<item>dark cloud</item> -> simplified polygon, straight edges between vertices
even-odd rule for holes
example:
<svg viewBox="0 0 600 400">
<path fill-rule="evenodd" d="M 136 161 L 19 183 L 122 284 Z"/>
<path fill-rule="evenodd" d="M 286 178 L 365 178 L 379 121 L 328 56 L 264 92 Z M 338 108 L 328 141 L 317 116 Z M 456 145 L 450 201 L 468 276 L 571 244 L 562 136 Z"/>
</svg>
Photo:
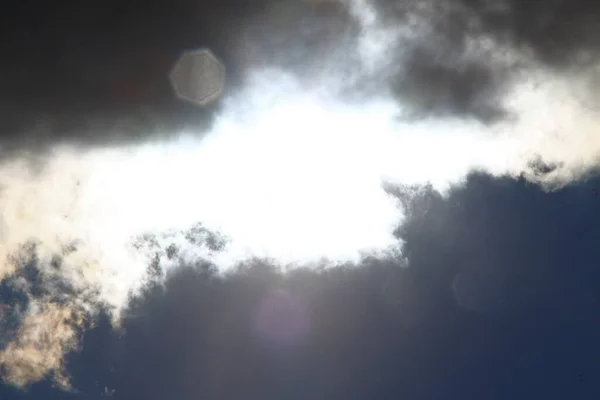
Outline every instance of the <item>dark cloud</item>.
<svg viewBox="0 0 600 400">
<path fill-rule="evenodd" d="M 434 53 L 418 49 L 408 56 L 401 73 L 395 76 L 393 87 L 395 94 L 405 101 L 410 114 L 414 117 L 434 115 L 435 116 L 458 116 L 474 118 L 486 123 L 491 123 L 507 116 L 507 112 L 498 103 L 501 97 L 499 91 L 500 80 L 499 73 L 482 63 L 445 59 Z"/>
<path fill-rule="evenodd" d="M 178 102 L 172 94 L 168 79 L 169 70 L 182 51 L 197 47 L 209 47 L 221 57 L 226 58 L 226 38 L 220 30 L 235 17 L 231 1 L 197 7 L 194 2 L 182 1 L 150 4 L 138 1 L 122 2 L 102 1 L 82 5 L 76 2 L 41 5 L 25 2 L 4 12 L 3 35 L 12 39 L 4 44 L 3 53 L 6 60 L 2 67 L 2 111 L 4 146 L 42 147 L 61 139 L 84 144 L 134 140 L 149 135 L 162 135 L 161 128 L 177 126 L 178 119 L 185 119 L 189 122 L 207 120 L 218 105 L 205 109 L 198 109 Z"/>
<path fill-rule="evenodd" d="M 2 46 L 4 62 L 0 70 L 2 137 L 4 150 L 26 147 L 30 149 L 41 148 L 61 140 L 76 144 L 124 143 L 161 136 L 182 126 L 208 127 L 221 105 L 219 101 L 202 109 L 182 102 L 173 95 L 168 79 L 170 69 L 183 51 L 198 48 L 210 48 L 227 68 L 226 95 L 239 86 L 249 65 L 264 65 L 276 63 L 296 71 L 307 71 L 307 63 L 319 64 L 318 47 L 324 57 L 329 51 L 322 46 L 329 31 L 337 31 L 327 23 L 339 19 L 341 7 L 331 6 L 332 2 L 275 2 L 266 0 L 205 2 L 180 0 L 150 4 L 134 0 L 125 2 L 109 1 L 94 1 L 84 6 L 76 2 L 42 5 L 24 2 L 3 12 L 2 34 L 12 39 Z M 290 50 L 283 59 L 280 55 L 284 49 Z"/>
<path fill-rule="evenodd" d="M 408 109 L 411 116 L 459 116 L 491 123 L 508 116 L 502 106 L 503 90 L 511 81 L 509 71 L 515 65 L 494 65 L 490 51 L 472 51 L 472 44 L 486 40 L 515 49 L 531 48 L 538 59 L 551 65 L 581 64 L 582 59 L 594 59 L 596 44 L 593 21 L 599 9 L 592 2 L 555 0 L 550 2 L 462 0 L 432 1 L 373 1 L 380 15 L 379 25 L 392 29 L 400 27 L 410 33 L 390 47 L 385 63 L 391 63 L 394 71 L 372 76 L 362 71 L 354 53 L 355 41 L 363 32 L 347 6 L 341 1 L 272 1 L 268 0 L 207 2 L 181 0 L 149 4 L 133 0 L 128 2 L 94 1 L 84 7 L 75 2 L 42 5 L 21 2 L 3 13 L 2 34 L 12 39 L 4 43 L 2 49 L 5 61 L 0 68 L 2 139 L 4 150 L 26 148 L 39 149 L 61 140 L 76 144 L 125 143 L 164 136 L 184 125 L 207 129 L 222 106 L 219 102 L 200 109 L 180 101 L 173 95 L 168 79 L 169 70 L 182 51 L 208 46 L 221 60 L 227 69 L 226 96 L 245 82 L 247 68 L 274 65 L 292 72 L 309 82 L 317 80 L 323 73 L 338 77 L 364 73 L 357 86 L 368 86 L 378 81 L 377 90 L 390 89 Z M 364 92 L 352 84 L 347 97 Z"/>
<path fill-rule="evenodd" d="M 309 82 L 318 80 L 324 69 L 330 75 L 342 74 L 353 67 L 350 53 L 355 52 L 352 40 L 360 35 L 360 28 L 351 15 L 349 9 L 343 2 L 334 0 L 301 1 L 285 0 L 283 1 L 269 1 L 262 12 L 253 17 L 249 17 L 240 35 L 241 45 L 234 47 L 242 64 L 251 66 L 272 65 L 292 72 Z M 327 68 L 334 60 L 333 70 Z"/>
<path fill-rule="evenodd" d="M 503 39 L 516 45 L 531 48 L 539 59 L 551 65 L 560 67 L 571 66 L 577 66 L 597 60 L 598 54 L 598 36 L 596 25 L 600 12 L 600 6 L 597 2 L 586 0 L 569 1 L 565 0 L 555 0 L 543 2 L 520 0 L 491 1 L 485 0 L 459 0 L 476 13 L 486 30 Z"/>
<path fill-rule="evenodd" d="M 596 2 L 589 0 L 554 0 L 542 2 L 525 0 L 449 0 L 440 2 L 425 0 L 408 0 L 404 1 L 376 0 L 374 2 L 388 24 L 407 23 L 420 18 L 434 22 L 433 30 L 446 37 L 446 44 L 455 48 L 465 45 L 465 40 L 479 36 L 490 35 L 500 43 L 508 44 L 516 48 L 532 50 L 539 60 L 550 65 L 560 67 L 577 66 L 597 60 L 598 50 L 598 34 L 595 28 L 600 11 L 600 7 Z"/>
<path fill-rule="evenodd" d="M 418 115 L 454 116 L 478 119 L 485 123 L 495 122 L 510 116 L 502 107 L 505 91 L 527 65 L 582 75 L 597 63 L 599 51 L 596 23 L 600 14 L 600 7 L 593 1 L 582 0 L 576 1 L 556 0 L 543 2 L 522 0 L 451 0 L 443 1 L 413 0 L 399 1 L 377 0 L 374 3 L 383 25 L 393 30 L 399 28 L 409 32 L 394 50 L 398 70 L 391 82 L 395 92 Z M 499 62 L 493 59 L 504 57 L 507 52 L 512 53 L 510 62 Z"/>
<path fill-rule="evenodd" d="M 107 319 L 85 334 L 82 352 L 72 355 L 69 365 L 74 384 L 87 397 L 100 398 L 108 393 L 115 398 L 136 399 L 183 398 L 356 398 L 441 397 L 530 398 L 532 393 L 549 398 L 592 398 L 599 393 L 600 348 L 597 344 L 600 276 L 597 270 L 598 204 L 593 193 L 597 180 L 549 193 L 522 180 L 492 178 L 482 174 L 473 174 L 464 186 L 454 188 L 446 198 L 427 187 L 397 189 L 398 197 L 409 213 L 406 221 L 396 232 L 403 241 L 406 260 L 365 259 L 359 266 L 348 265 L 326 269 L 299 269 L 284 274 L 267 262 L 251 261 L 226 275 L 219 275 L 209 261 L 171 270 L 164 285 L 151 283 L 133 305 L 119 332 L 110 329 Z"/>
</svg>

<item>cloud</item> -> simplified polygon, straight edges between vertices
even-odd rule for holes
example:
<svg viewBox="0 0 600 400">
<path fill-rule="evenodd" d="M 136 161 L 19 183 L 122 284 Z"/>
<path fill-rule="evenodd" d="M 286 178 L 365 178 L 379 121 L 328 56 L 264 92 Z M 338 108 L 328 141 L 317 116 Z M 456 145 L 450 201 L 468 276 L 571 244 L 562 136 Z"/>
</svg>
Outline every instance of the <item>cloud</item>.
<svg viewBox="0 0 600 400">
<path fill-rule="evenodd" d="M 277 265 L 254 260 L 227 274 L 218 274 L 216 266 L 208 261 L 172 270 L 163 284 L 152 286 L 131 306 L 132 317 L 123 322 L 123 332 L 92 340 L 80 357 L 87 355 L 114 371 L 100 384 L 115 389 L 115 397 L 159 399 L 170 393 L 184 399 L 205 396 L 278 398 L 288 393 L 314 397 L 335 397 L 350 392 L 386 399 L 419 394 L 427 396 L 468 396 L 475 392 L 487 398 L 524 397 L 533 392 L 550 395 L 575 393 L 583 397 L 599 389 L 596 379 L 579 380 L 578 376 L 593 377 L 599 368 L 596 340 L 600 328 L 596 322 L 600 276 L 596 269 L 598 228 L 592 221 L 599 204 L 591 194 L 598 180 L 549 193 L 526 181 L 471 174 L 464 184 L 443 195 L 428 187 L 398 189 L 408 210 L 406 218 L 397 231 L 406 259 L 369 257 L 357 263 L 323 269 L 296 269 L 284 273 Z M 92 349 L 101 342 L 111 351 L 104 362 Z M 456 277 L 468 276 L 461 284 L 466 297 L 456 292 Z M 273 297 L 279 299 L 278 307 L 268 307 Z"/>
<path fill-rule="evenodd" d="M 66 164 L 48 166 L 38 175 L 20 164 L 7 167 L 2 200 L 2 239 L 0 250 L 3 260 L 0 278 L 2 285 L 0 299 L 11 308 L 14 321 L 7 321 L 2 331 L 3 339 L 7 339 L 0 351 L 4 382 L 20 387 L 25 387 L 48 377 L 61 387 L 69 388 L 68 377 L 63 368 L 65 355 L 78 349 L 81 330 L 93 324 L 100 311 L 108 313 L 113 324 L 117 328 L 122 313 L 129 300 L 151 275 L 148 265 L 164 241 L 164 236 L 177 245 L 184 245 L 179 252 L 168 251 L 169 257 L 187 260 L 221 249 L 223 241 L 198 225 L 174 233 L 164 232 L 157 238 L 145 236 L 139 240 L 145 247 L 140 247 L 134 236 L 116 238 L 116 242 L 104 240 L 115 234 L 102 230 L 115 225 L 115 219 L 103 228 L 83 221 L 94 215 L 93 208 L 87 208 L 79 190 L 82 184 L 68 174 L 70 165 Z M 84 206 L 87 217 L 81 220 L 80 206 Z M 101 247 L 95 238 L 104 237 Z M 206 245 L 209 251 L 201 250 Z"/>
<path fill-rule="evenodd" d="M 533 50 L 537 57 L 547 63 L 560 67 L 581 66 L 597 60 L 598 46 L 597 34 L 593 27 L 595 18 L 600 12 L 598 5 L 591 1 L 584 0 L 572 2 L 560 0 L 542 4 L 516 1 L 503 1 L 497 2 L 485 1 L 468 1 L 460 1 L 477 14 L 480 24 L 495 35 L 517 46 L 527 47 Z"/>
<path fill-rule="evenodd" d="M 468 175 L 476 169 L 513 184 L 523 179 L 557 191 L 589 178 L 597 169 L 600 147 L 595 93 L 596 72 L 594 64 L 577 69 L 559 68 L 544 54 L 544 45 L 523 33 L 534 46 L 533 52 L 516 40 L 504 40 L 500 29 L 487 30 L 487 16 L 461 3 L 408 2 L 404 9 L 390 9 L 392 3 L 358 1 L 341 5 L 273 3 L 245 18 L 231 2 L 218 9 L 214 21 L 205 26 L 194 19 L 200 33 L 219 38 L 207 43 L 222 60 L 235 82 L 216 108 L 199 112 L 202 124 L 185 119 L 198 110 L 183 109 L 172 114 L 177 125 L 153 121 L 147 127 L 134 117 L 93 117 L 83 111 L 83 126 L 67 127 L 53 114 L 25 135 L 3 137 L 6 155 L 0 164 L 1 257 L 0 280 L 18 283 L 24 300 L 19 330 L 2 352 L 7 380 L 20 387 L 53 373 L 64 384 L 64 353 L 77 349 L 77 329 L 104 310 L 117 327 L 132 297 L 139 296 L 146 282 L 167 277 L 181 264 L 208 263 L 222 274 L 246 259 L 267 259 L 290 267 L 358 263 L 368 254 L 384 258 L 400 253 L 412 263 L 427 265 L 386 287 L 404 286 L 407 294 L 390 294 L 391 303 L 405 304 L 398 326 L 414 326 L 430 319 L 428 294 L 451 287 L 462 293 L 463 304 L 479 311 L 504 307 L 506 284 L 496 285 L 503 275 L 494 265 L 482 271 L 475 266 L 492 262 L 475 253 L 458 276 L 440 267 L 451 246 L 436 235 L 435 229 L 447 229 L 446 218 L 454 220 L 457 229 L 468 230 L 455 214 L 433 214 L 423 205 L 400 205 L 385 187 L 431 184 L 426 200 L 444 210 L 462 185 L 477 185 Z M 429 254 L 410 237 L 422 229 L 438 241 Z M 299 12 L 313 29 L 294 34 L 295 26 L 284 23 L 291 13 Z M 339 322 L 350 330 L 365 323 L 347 311 Z M 428 221 L 394 237 L 397 225 L 410 226 L 417 213 Z M 460 231 L 455 240 L 465 249 L 479 238 Z M 361 273 L 340 268 L 332 281 L 343 281 Z M 366 306 L 351 298 L 349 286 L 344 286 L 344 301 L 359 309 Z M 291 291 L 289 304 L 305 304 L 304 294 Z M 53 341 L 43 339 L 52 328 L 63 333 Z M 165 49 L 179 48 L 179 39 L 164 40 Z M 239 23 L 239 30 L 229 32 L 223 21 Z M 224 278 L 233 297 L 235 278 Z M 266 273 L 275 283 L 285 279 L 274 273 Z M 341 357 L 346 348 L 342 343 L 333 357 Z M 148 115 L 157 116 L 161 111 L 151 107 Z M 472 289 L 473 282 L 480 282 L 484 290 Z M 90 76 L 95 86 L 105 81 Z M 58 86 L 45 93 L 57 94 Z M 491 296 L 480 301 L 481 292 Z"/>
<path fill-rule="evenodd" d="M 48 303 L 35 304 L 31 303 L 27 314 L 23 319 L 16 335 L 16 339 L 0 352 L 0 364 L 4 370 L 3 377 L 5 382 L 19 387 L 23 387 L 44 379 L 51 375 L 53 382 L 63 389 L 71 390 L 71 385 L 65 371 L 63 362 L 65 354 L 78 348 L 79 342 L 79 328 L 82 324 L 82 315 L 74 312 L 72 307 Z"/>
<path fill-rule="evenodd" d="M 6 24 L 6 34 L 19 39 L 6 46 L 7 61 L 0 69 L 0 80 L 3 86 L 1 116 L 3 120 L 1 149 L 4 154 L 26 151 L 43 153 L 55 144 L 68 144 L 84 147 L 102 147 L 108 144 L 125 145 L 164 138 L 183 127 L 194 126 L 197 130 L 208 129 L 220 109 L 220 102 L 200 108 L 181 102 L 172 92 L 168 76 L 180 54 L 187 50 L 209 47 L 224 64 L 227 72 L 226 95 L 234 92 L 242 85 L 248 67 L 286 61 L 297 71 L 307 71 L 306 63 L 312 60 L 318 66 L 322 57 L 315 57 L 317 50 L 327 56 L 332 48 L 333 38 L 327 47 L 323 39 L 329 29 L 332 37 L 341 35 L 339 20 L 344 20 L 344 8 L 335 6 L 336 2 L 285 1 L 281 2 L 258 0 L 247 2 L 232 0 L 199 4 L 185 0 L 177 0 L 167 4 L 150 6 L 144 2 L 130 2 L 130 12 L 122 12 L 119 4 L 99 3 L 89 8 L 70 7 L 68 11 L 59 6 L 45 6 L 39 15 L 26 7 L 7 10 L 8 19 L 26 21 L 22 24 Z M 294 60 L 289 55 L 272 57 L 290 46 L 307 48 Z M 282 21 L 296 21 L 301 14 L 304 27 L 302 35 L 297 35 L 295 27 Z M 32 36 L 28 32 L 29 23 L 34 24 L 41 34 Z M 103 31 L 107 22 L 113 26 L 110 33 Z M 319 32 L 307 30 L 306 23 Z M 54 23 L 61 18 L 59 26 Z"/>
</svg>

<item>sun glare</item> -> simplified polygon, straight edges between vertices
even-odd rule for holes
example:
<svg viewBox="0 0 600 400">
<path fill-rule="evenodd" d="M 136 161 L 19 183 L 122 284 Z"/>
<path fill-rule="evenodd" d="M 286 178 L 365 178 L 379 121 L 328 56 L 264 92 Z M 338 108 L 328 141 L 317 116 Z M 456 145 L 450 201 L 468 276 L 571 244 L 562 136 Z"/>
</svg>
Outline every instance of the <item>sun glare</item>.
<svg viewBox="0 0 600 400">
<path fill-rule="evenodd" d="M 355 259 L 359 251 L 382 250 L 395 244 L 391 233 L 400 213 L 393 200 L 386 195 L 382 188 L 381 161 L 378 157 L 380 147 L 373 132 L 379 130 L 381 122 L 376 114 L 353 113 L 348 110 L 329 108 L 308 99 L 299 99 L 274 105 L 264 112 L 252 114 L 240 120 L 223 118 L 209 135 L 200 139 L 191 134 L 183 135 L 175 142 L 139 147 L 116 163 L 97 166 L 88 193 L 102 207 L 108 207 L 124 232 L 161 230 L 182 228 L 195 221 L 201 221 L 210 228 L 217 229 L 231 238 L 231 253 L 238 259 L 249 255 L 275 258 L 285 263 L 314 261 L 323 257 L 338 260 Z"/>
<path fill-rule="evenodd" d="M 94 232 L 108 240 L 124 242 L 129 238 L 142 233 L 186 228 L 197 221 L 230 237 L 230 248 L 219 262 L 227 264 L 252 256 L 273 258 L 284 264 L 308 263 L 325 258 L 334 261 L 352 261 L 366 252 L 381 252 L 400 245 L 391 233 L 403 217 L 398 205 L 383 189 L 384 182 L 417 184 L 431 181 L 440 190 L 461 179 L 470 168 L 479 163 L 489 165 L 494 143 L 481 134 L 479 125 L 447 121 L 401 122 L 395 118 L 399 108 L 391 101 L 372 101 L 359 107 L 309 91 L 293 90 L 288 81 L 285 91 L 254 89 L 254 95 L 261 90 L 266 95 L 258 100 L 233 103 L 218 119 L 212 130 L 203 136 L 193 132 L 184 132 L 175 140 L 101 152 L 96 150 L 80 158 L 81 170 L 88 171 L 80 201 L 82 206 L 93 218 Z"/>
</svg>

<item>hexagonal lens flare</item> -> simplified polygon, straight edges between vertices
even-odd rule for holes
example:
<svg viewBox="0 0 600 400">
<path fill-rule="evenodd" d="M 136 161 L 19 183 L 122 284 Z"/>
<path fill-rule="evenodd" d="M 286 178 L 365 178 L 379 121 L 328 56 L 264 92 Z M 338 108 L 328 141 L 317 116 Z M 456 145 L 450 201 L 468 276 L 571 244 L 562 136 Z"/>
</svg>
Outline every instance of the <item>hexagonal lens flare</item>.
<svg viewBox="0 0 600 400">
<path fill-rule="evenodd" d="M 225 75 L 225 70 L 223 65 L 209 49 L 201 49 L 200 50 L 186 51 L 179 58 L 175 64 L 169 76 L 171 83 L 173 89 L 178 98 L 195 104 L 200 106 L 204 106 L 216 100 L 220 97 L 223 90 Z"/>
</svg>

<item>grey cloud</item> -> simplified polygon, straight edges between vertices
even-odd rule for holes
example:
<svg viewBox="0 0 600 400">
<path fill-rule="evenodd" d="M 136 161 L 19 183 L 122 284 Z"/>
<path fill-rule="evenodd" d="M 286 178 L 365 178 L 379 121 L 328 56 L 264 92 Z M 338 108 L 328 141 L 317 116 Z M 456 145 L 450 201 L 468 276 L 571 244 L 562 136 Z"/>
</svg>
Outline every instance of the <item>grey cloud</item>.
<svg viewBox="0 0 600 400">
<path fill-rule="evenodd" d="M 484 27 L 495 35 L 518 46 L 525 46 L 532 49 L 539 59 L 554 66 L 561 67 L 581 66 L 587 63 L 597 61 L 598 51 L 598 36 L 595 22 L 600 14 L 600 8 L 596 2 L 587 0 L 568 1 L 558 0 L 543 2 L 512 0 L 494 2 L 485 0 L 460 0 L 464 4 L 476 13 Z"/>
<path fill-rule="evenodd" d="M 94 2 L 83 8 L 74 4 L 67 12 L 64 6 L 46 5 L 35 11 L 23 6 L 7 10 L 5 18 L 20 19 L 25 23 L 5 26 L 5 35 L 16 38 L 4 51 L 6 61 L 0 69 L 0 84 L 2 88 L 2 138 L 0 150 L 6 153 L 25 149 L 40 152 L 57 142 L 85 146 L 118 145 L 163 138 L 184 127 L 193 127 L 199 132 L 210 127 L 215 115 L 222 108 L 220 102 L 200 108 L 181 102 L 172 92 L 168 78 L 171 68 L 183 51 L 208 47 L 225 65 L 227 75 L 224 96 L 233 92 L 243 83 L 247 68 L 267 64 L 280 64 L 297 72 L 307 71 L 310 63 L 318 69 L 333 47 L 324 45 L 327 35 L 340 36 L 340 28 L 333 28 L 332 22 L 344 21 L 344 8 L 336 6 L 337 2 L 276 2 L 260 0 L 247 2 L 235 0 L 201 3 L 178 0 L 166 4 L 149 5 L 143 2 Z M 27 25 L 35 25 L 38 34 L 30 36 Z M 108 32 L 103 28 L 107 25 L 112 26 Z"/>
<path fill-rule="evenodd" d="M 474 118 L 486 123 L 491 123 L 507 117 L 508 112 L 500 105 L 501 95 L 498 88 L 501 84 L 500 73 L 482 63 L 475 61 L 463 61 L 453 62 L 421 50 L 417 50 L 408 55 L 401 73 L 395 77 L 395 81 L 392 85 L 395 93 L 405 101 L 410 113 L 415 113 L 422 116 L 434 115 L 439 117 L 450 116 L 460 116 Z"/>
<path fill-rule="evenodd" d="M 526 398 L 531 391 L 546 395 L 577 393 L 583 397 L 599 389 L 596 380 L 580 381 L 577 375 L 594 376 L 599 367 L 596 338 L 600 328 L 596 322 L 600 278 L 596 266 L 598 229 L 589 219 L 599 211 L 592 192 L 598 180 L 548 193 L 525 181 L 474 174 L 444 197 L 430 188 L 396 188 L 407 211 L 407 218 L 396 233 L 403 241 L 406 260 L 365 258 L 360 264 L 320 269 L 300 269 L 284 273 L 274 264 L 254 260 L 227 275 L 218 275 L 210 262 L 177 268 L 162 285 L 151 284 L 131 308 L 136 317 L 124 321 L 122 334 L 97 333 L 81 354 L 115 372 L 105 374 L 97 392 L 105 386 L 115 389 L 114 398 L 153 399 L 176 394 L 180 399 L 249 396 L 265 398 L 337 397 L 349 392 L 384 399 L 418 395 L 465 397 L 474 391 L 488 398 Z M 275 293 L 287 296 L 281 307 L 290 307 L 290 313 L 272 313 L 266 336 L 254 327 L 262 304 Z M 293 315 L 308 316 L 309 328 L 295 341 L 272 340 L 270 328 L 284 326 Z M 94 349 L 101 343 L 111 353 L 101 358 Z M 457 299 L 457 285 L 462 289 L 463 298 Z"/>
</svg>

